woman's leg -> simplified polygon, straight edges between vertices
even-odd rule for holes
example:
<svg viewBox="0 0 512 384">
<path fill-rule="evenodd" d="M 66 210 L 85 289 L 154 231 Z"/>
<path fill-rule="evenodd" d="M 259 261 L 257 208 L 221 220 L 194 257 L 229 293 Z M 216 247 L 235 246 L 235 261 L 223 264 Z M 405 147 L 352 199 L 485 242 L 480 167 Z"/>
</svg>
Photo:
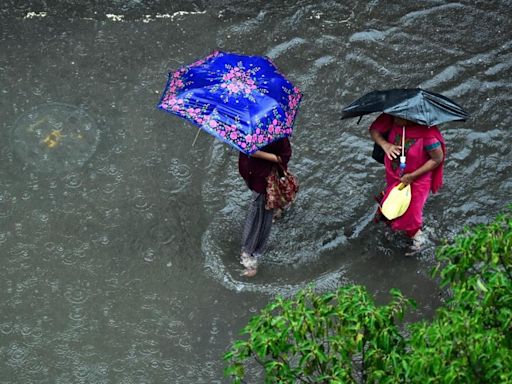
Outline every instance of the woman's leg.
<svg viewBox="0 0 512 384">
<path fill-rule="evenodd" d="M 395 219 L 390 222 L 391 227 L 394 231 L 401 232 L 405 232 L 406 236 L 410 238 L 414 237 L 418 231 L 420 231 L 423 225 L 423 210 L 429 195 L 430 187 L 430 183 L 420 182 L 411 183 L 411 201 L 407 210 L 403 215 Z"/>
<path fill-rule="evenodd" d="M 258 239 L 257 244 L 253 252 L 253 256 L 260 257 L 263 253 L 266 247 L 270 234 L 271 229 L 273 222 L 273 218 L 274 214 L 273 210 L 266 210 L 263 203 L 261 210 L 261 223 L 259 229 L 259 235 Z"/>
<path fill-rule="evenodd" d="M 265 247 L 269 237 L 272 224 L 273 211 L 265 210 L 265 195 L 260 193 L 253 192 L 250 205 L 246 219 L 242 236 L 242 263 L 245 267 L 254 269 L 254 274 L 255 272 L 257 263 L 256 258 L 261 255 Z"/>
</svg>

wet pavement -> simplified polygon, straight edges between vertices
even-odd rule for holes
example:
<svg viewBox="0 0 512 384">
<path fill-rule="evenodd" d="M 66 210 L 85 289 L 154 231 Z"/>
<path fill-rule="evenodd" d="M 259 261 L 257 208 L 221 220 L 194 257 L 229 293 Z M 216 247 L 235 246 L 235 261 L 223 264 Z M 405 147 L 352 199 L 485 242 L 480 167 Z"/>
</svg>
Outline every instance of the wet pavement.
<svg viewBox="0 0 512 384">
<path fill-rule="evenodd" d="M 512 188 L 511 118 L 512 56 L 510 1 L 413 2 L 353 1 L 213 2 L 115 1 L 100 4 L 65 0 L 50 8 L 46 2 L 8 0 L 0 5 L 0 125 L 4 138 L 0 146 L 0 383 L 224 383 L 222 355 L 250 318 L 277 293 L 286 295 L 314 282 L 321 291 L 352 282 L 365 284 L 378 300 L 386 300 L 389 289 L 396 286 L 419 303 L 409 319 L 428 318 L 439 304 L 440 290 L 428 274 L 434 263 L 433 247 L 471 224 L 488 221 L 510 202 L 509 192 Z M 292 142 L 294 153 L 291 166 L 301 181 L 301 192 L 293 209 L 274 227 L 260 273 L 252 281 L 241 277 L 237 257 L 242 224 L 250 195 L 236 170 L 237 152 L 203 133 L 192 147 L 197 130 L 188 123 L 156 109 L 168 72 L 217 50 L 268 55 L 304 94 Z M 373 117 L 341 121 L 341 108 L 372 89 L 419 86 L 444 94 L 459 102 L 473 115 L 468 122 L 446 124 L 442 128 L 448 147 L 444 189 L 426 203 L 424 228 L 432 246 L 416 258 L 404 258 L 405 243 L 371 222 L 375 207 L 373 196 L 383 187 L 384 169 L 370 158 L 372 145 L 366 130 Z"/>
</svg>

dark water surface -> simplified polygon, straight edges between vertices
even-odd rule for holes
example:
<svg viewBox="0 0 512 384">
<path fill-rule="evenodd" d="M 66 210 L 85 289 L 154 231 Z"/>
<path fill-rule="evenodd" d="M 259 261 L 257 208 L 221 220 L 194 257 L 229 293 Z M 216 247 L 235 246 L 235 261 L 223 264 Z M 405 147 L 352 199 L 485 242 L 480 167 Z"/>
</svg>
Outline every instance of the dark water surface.
<svg viewBox="0 0 512 384">
<path fill-rule="evenodd" d="M 0 383 L 224 383 L 221 355 L 251 317 L 276 294 L 289 294 L 312 281 L 323 291 L 351 282 L 365 284 L 378 300 L 386 300 L 389 289 L 396 286 L 420 304 L 410 319 L 429 317 L 440 303 L 438 288 L 428 275 L 433 264 L 433 246 L 444 238 L 451 238 L 467 224 L 486 222 L 510 202 L 512 183 L 511 125 L 512 51 L 510 1 L 397 1 L 392 4 L 384 1 L 178 2 L 166 8 L 164 2 L 113 1 L 98 7 L 68 0 L 51 9 L 42 2 L 3 1 L 0 12 L 0 214 Z M 215 49 L 269 56 L 305 94 L 295 129 L 291 167 L 301 179 L 300 197 L 291 211 L 274 227 L 267 256 L 254 280 L 242 279 L 236 259 L 243 218 L 250 196 L 236 170 L 237 153 L 203 133 L 192 148 L 196 130 L 187 122 L 155 110 L 169 71 L 200 58 Z M 341 107 L 372 89 L 419 86 L 440 92 L 460 102 L 473 116 L 467 123 L 451 123 L 442 127 L 448 146 L 444 189 L 428 201 L 425 213 L 426 231 L 432 247 L 419 257 L 404 258 L 404 244 L 371 222 L 374 209 L 373 195 L 383 187 L 384 169 L 370 158 L 371 143 L 366 130 L 373 117 L 340 122 Z"/>
</svg>

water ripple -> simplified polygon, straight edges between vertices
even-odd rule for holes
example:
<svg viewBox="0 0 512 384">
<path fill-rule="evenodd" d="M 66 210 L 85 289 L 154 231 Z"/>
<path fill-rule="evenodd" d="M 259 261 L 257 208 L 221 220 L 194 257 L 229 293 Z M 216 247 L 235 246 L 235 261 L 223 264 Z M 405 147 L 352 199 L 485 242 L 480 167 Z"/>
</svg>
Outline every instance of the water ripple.
<svg viewBox="0 0 512 384">
<path fill-rule="evenodd" d="M 7 353 L 7 364 L 13 367 L 20 367 L 24 366 L 28 357 L 28 351 L 26 347 L 14 343 L 9 346 Z"/>
<path fill-rule="evenodd" d="M 151 205 L 146 196 L 142 195 L 136 195 L 132 200 L 133 206 L 137 211 L 141 211 L 141 212 L 149 210 L 151 207 Z"/>
<path fill-rule="evenodd" d="M 0 194 L 0 218 L 6 218 L 12 215 L 16 201 L 16 198 L 12 196 L 9 192 L 3 192 L 1 193 Z"/>
<path fill-rule="evenodd" d="M 67 175 L 65 179 L 65 184 L 66 188 L 75 189 L 79 188 L 82 184 L 82 181 L 81 176 L 75 173 L 70 173 L 72 174 Z"/>
<path fill-rule="evenodd" d="M 0 324 L 0 332 L 5 335 L 8 335 L 12 333 L 13 329 L 13 327 L 11 323 L 2 323 L 4 324 Z"/>
<path fill-rule="evenodd" d="M 340 269 L 333 269 L 331 265 L 330 271 L 325 271 L 314 277 L 308 276 L 304 281 L 292 283 L 284 281 L 280 282 L 250 282 L 242 277 L 238 278 L 234 277 L 241 272 L 240 268 L 233 265 L 226 265 L 224 261 L 225 246 L 226 242 L 218 235 L 214 229 L 218 223 L 213 222 L 211 226 L 205 233 L 202 240 L 202 251 L 205 257 L 204 267 L 207 273 L 218 282 L 227 288 L 239 292 L 259 292 L 271 295 L 281 294 L 286 296 L 290 295 L 311 284 L 315 285 L 319 290 L 332 289 L 347 283 L 343 267 L 337 267 Z"/>
<path fill-rule="evenodd" d="M 65 291 L 64 296 L 68 302 L 72 303 L 73 304 L 81 304 L 85 303 L 88 299 L 88 292 L 85 290 L 77 286 L 71 286 L 73 287 L 68 287 Z"/>
</svg>

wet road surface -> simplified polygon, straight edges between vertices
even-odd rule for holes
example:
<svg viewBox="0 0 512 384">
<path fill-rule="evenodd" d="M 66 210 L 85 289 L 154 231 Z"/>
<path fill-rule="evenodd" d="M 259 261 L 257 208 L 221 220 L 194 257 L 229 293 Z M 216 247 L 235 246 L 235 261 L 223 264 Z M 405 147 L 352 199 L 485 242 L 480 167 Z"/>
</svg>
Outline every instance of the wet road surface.
<svg viewBox="0 0 512 384">
<path fill-rule="evenodd" d="M 287 1 L 270 3 L 256 1 L 172 2 L 114 1 L 97 6 L 81 1 L 63 1 L 51 9 L 42 2 L 18 2 L 4 1 L 0 9 L 0 126 L 4 135 L 0 148 L 0 367 L 3 383 L 223 383 L 221 356 L 249 319 L 276 294 L 289 294 L 312 282 L 322 291 L 351 282 L 365 284 L 378 300 L 386 300 L 389 289 L 396 286 L 420 304 L 410 319 L 429 317 L 439 303 L 440 289 L 429 277 L 435 244 L 460 232 L 465 225 L 488 221 L 507 205 L 512 187 L 511 118 L 512 55 L 510 1 L 396 2 Z M 250 281 L 241 277 L 237 257 L 242 224 L 250 195 L 237 172 L 235 151 L 203 133 L 192 147 L 197 130 L 186 122 L 155 109 L 169 72 L 208 54 L 215 49 L 268 56 L 305 93 L 294 132 L 291 168 L 301 179 L 301 191 L 296 204 L 274 228 L 260 274 Z M 473 115 L 468 122 L 446 124 L 442 128 L 448 147 L 444 189 L 426 203 L 425 228 L 431 247 L 413 259 L 403 257 L 405 243 L 371 222 L 375 208 L 373 197 L 383 187 L 384 171 L 370 156 L 372 147 L 367 131 L 373 116 L 341 122 L 341 108 L 372 89 L 418 86 L 442 93 L 461 103 Z"/>
</svg>

